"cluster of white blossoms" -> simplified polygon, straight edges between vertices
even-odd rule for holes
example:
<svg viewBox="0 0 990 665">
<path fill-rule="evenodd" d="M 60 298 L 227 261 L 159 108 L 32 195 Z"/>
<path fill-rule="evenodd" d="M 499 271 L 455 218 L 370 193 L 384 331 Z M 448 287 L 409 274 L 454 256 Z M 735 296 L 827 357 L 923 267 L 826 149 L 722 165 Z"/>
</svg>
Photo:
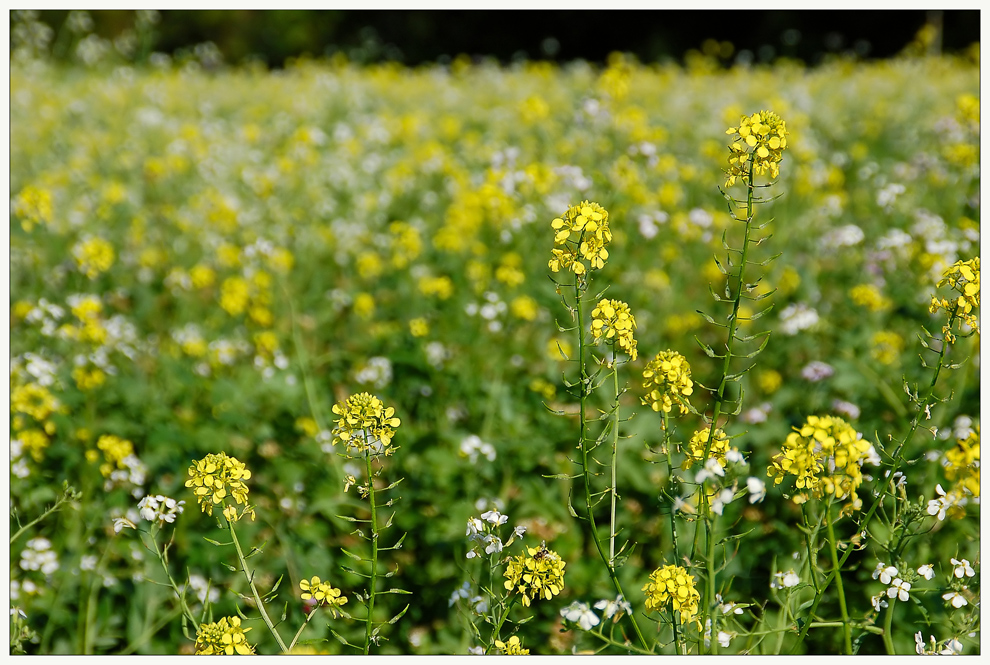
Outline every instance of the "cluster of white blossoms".
<svg viewBox="0 0 990 665">
<path fill-rule="evenodd" d="M 472 517 L 468 519 L 466 534 L 470 542 L 475 543 L 465 556 L 469 559 L 480 556 L 478 548 L 483 546 L 485 554 L 490 555 L 499 553 L 517 538 L 521 538 L 527 530 L 525 526 L 515 526 L 507 542 L 503 543 L 497 529 L 508 521 L 508 516 L 500 513 L 498 509 L 491 509 L 481 514 L 481 518 Z"/>
<path fill-rule="evenodd" d="M 161 495 L 152 496 L 148 495 L 143 498 L 138 504 L 138 509 L 141 516 L 144 520 L 162 525 L 165 523 L 173 523 L 176 517 L 182 513 L 184 509 L 185 501 L 180 501 Z"/>
<path fill-rule="evenodd" d="M 576 624 L 583 630 L 590 630 L 599 624 L 601 620 L 588 604 L 580 601 L 575 601 L 560 610 L 560 616 L 567 621 Z M 594 608 L 602 611 L 602 619 L 608 620 L 613 618 L 617 621 L 623 614 L 632 614 L 632 605 L 620 594 L 614 600 L 606 599 L 599 600 L 594 604 Z"/>
</svg>

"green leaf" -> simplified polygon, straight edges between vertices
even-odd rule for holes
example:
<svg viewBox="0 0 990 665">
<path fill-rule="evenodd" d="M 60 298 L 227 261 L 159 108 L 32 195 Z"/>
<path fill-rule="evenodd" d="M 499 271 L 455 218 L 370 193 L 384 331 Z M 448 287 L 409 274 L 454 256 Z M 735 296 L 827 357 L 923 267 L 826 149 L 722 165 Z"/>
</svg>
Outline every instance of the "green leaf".
<svg viewBox="0 0 990 665">
<path fill-rule="evenodd" d="M 340 548 L 341 552 L 349 557 L 358 561 L 366 561 L 369 560 L 357 554 L 351 552 L 343 548 Z"/>
</svg>

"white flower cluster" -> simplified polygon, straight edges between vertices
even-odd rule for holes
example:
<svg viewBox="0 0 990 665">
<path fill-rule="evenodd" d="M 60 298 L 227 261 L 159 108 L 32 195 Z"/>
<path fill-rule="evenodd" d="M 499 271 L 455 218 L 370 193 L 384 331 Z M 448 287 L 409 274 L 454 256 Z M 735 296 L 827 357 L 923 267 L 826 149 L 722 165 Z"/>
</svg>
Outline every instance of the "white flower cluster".
<svg viewBox="0 0 990 665">
<path fill-rule="evenodd" d="M 560 616 L 567 621 L 576 624 L 583 630 L 589 630 L 599 624 L 601 620 L 592 610 L 586 602 L 575 601 L 560 610 Z M 615 617 L 616 622 L 623 613 L 632 614 L 631 604 L 620 594 L 613 600 L 603 599 L 596 602 L 594 608 L 602 611 L 602 618 L 606 620 Z"/>
<path fill-rule="evenodd" d="M 173 523 L 176 517 L 182 513 L 184 509 L 185 501 L 180 501 L 161 495 L 152 496 L 148 495 L 141 499 L 138 504 L 138 508 L 141 516 L 144 520 L 151 522 L 158 522 L 161 526 L 165 523 Z"/>
<path fill-rule="evenodd" d="M 505 544 L 497 533 L 499 527 L 508 521 L 508 516 L 500 513 L 498 509 L 491 509 L 481 514 L 480 519 L 474 517 L 468 518 L 466 534 L 470 542 L 476 543 L 465 557 L 469 559 L 480 556 L 478 548 L 483 547 L 486 554 L 490 555 L 499 553 L 517 538 L 521 538 L 526 533 L 526 526 L 516 526 Z"/>
<path fill-rule="evenodd" d="M 465 581 L 462 586 L 454 591 L 449 601 L 449 606 L 453 606 L 459 599 L 463 599 L 467 600 L 473 611 L 478 614 L 484 614 L 488 609 L 488 604 L 484 597 L 477 595 L 472 595 L 472 587 L 470 581 Z"/>
<path fill-rule="evenodd" d="M 953 655 L 960 654 L 963 648 L 962 644 L 955 638 L 943 642 L 941 650 L 934 636 L 930 636 L 930 646 L 926 647 L 924 640 L 920 631 L 915 634 L 916 652 L 919 655 Z"/>
<path fill-rule="evenodd" d="M 393 373 L 391 361 L 385 357 L 374 357 L 369 359 L 366 363 L 355 372 L 355 378 L 356 382 L 362 385 L 370 385 L 377 389 L 381 389 L 387 386 L 392 380 Z"/>
<path fill-rule="evenodd" d="M 947 511 L 954 506 L 965 506 L 968 502 L 968 498 L 961 492 L 954 489 L 946 493 L 939 483 L 937 484 L 936 491 L 939 496 L 935 499 L 929 501 L 927 507 L 928 515 L 937 516 L 939 521 L 944 521 Z"/>
<path fill-rule="evenodd" d="M 460 453 L 462 457 L 467 457 L 471 464 L 475 464 L 480 454 L 487 458 L 490 462 L 496 460 L 496 450 L 490 443 L 484 442 L 476 435 L 472 434 L 464 438 L 460 445 Z"/>
<path fill-rule="evenodd" d="M 819 322 L 819 316 L 816 310 L 802 303 L 793 303 L 786 306 L 780 315 L 780 329 L 783 334 L 792 336 L 803 330 L 811 328 Z"/>
<path fill-rule="evenodd" d="M 21 554 L 20 567 L 26 571 L 39 571 L 46 575 L 50 575 L 60 568 L 56 553 L 51 548 L 51 543 L 47 538 L 37 537 L 28 541 L 25 549 Z"/>
</svg>

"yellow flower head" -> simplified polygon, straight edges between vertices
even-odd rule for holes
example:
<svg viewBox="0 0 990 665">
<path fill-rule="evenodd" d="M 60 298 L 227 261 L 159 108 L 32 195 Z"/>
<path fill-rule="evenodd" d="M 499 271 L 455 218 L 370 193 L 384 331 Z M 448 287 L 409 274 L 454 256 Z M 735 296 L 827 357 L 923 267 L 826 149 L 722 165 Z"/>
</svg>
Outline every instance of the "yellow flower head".
<svg viewBox="0 0 990 665">
<path fill-rule="evenodd" d="M 855 492 L 862 481 L 861 468 L 872 447 L 850 425 L 840 418 L 829 416 L 809 416 L 805 424 L 789 434 L 779 454 L 774 457 L 768 469 L 768 476 L 774 478 L 774 485 L 779 484 L 786 475 L 796 476 L 795 487 L 808 491 L 817 499 L 829 493 L 839 499 L 850 497 L 851 501 L 848 507 L 855 510 L 861 509 L 862 501 Z"/>
<path fill-rule="evenodd" d="M 73 246 L 72 253 L 76 260 L 78 269 L 90 279 L 94 279 L 100 274 L 109 270 L 114 261 L 114 253 L 112 245 L 108 242 L 100 238 L 87 238 Z"/>
<path fill-rule="evenodd" d="M 617 340 L 621 348 L 625 350 L 633 361 L 637 358 L 637 343 L 633 336 L 633 331 L 637 324 L 626 303 L 616 300 L 602 299 L 592 312 L 592 331 L 596 344 L 603 339 L 607 341 Z"/>
<path fill-rule="evenodd" d="M 613 237 L 608 225 L 608 212 L 597 203 L 585 201 L 578 205 L 572 206 L 560 217 L 552 220 L 551 225 L 555 233 L 554 249 L 548 265 L 552 271 L 569 270 L 578 275 L 585 273 L 587 269 L 601 269 L 610 254 L 606 248 Z M 588 260 L 589 266 L 584 265 L 583 260 Z"/>
<path fill-rule="evenodd" d="M 952 491 L 962 495 L 964 490 L 975 497 L 980 497 L 980 444 L 979 425 L 975 432 L 971 432 L 965 439 L 958 439 L 955 446 L 945 453 L 948 464 L 945 469 L 945 475 L 948 480 L 957 481 Z"/>
<path fill-rule="evenodd" d="M 252 628 L 242 628 L 240 616 L 223 617 L 217 622 L 206 624 L 201 624 L 197 633 L 195 648 L 196 655 L 250 655 L 255 653 L 254 647 L 247 642 L 245 633 Z"/>
<path fill-rule="evenodd" d="M 299 582 L 299 586 L 302 591 L 301 598 L 304 600 L 314 599 L 319 606 L 326 605 L 335 619 L 338 615 L 338 608 L 347 603 L 347 598 L 341 595 L 341 590 L 331 586 L 329 582 L 322 582 L 318 576 L 314 576 L 309 580 L 304 579 Z"/>
<path fill-rule="evenodd" d="M 709 441 L 710 428 L 706 426 L 694 433 L 686 449 L 687 457 L 682 464 L 682 468 L 687 469 L 691 467 L 694 462 L 705 462 L 705 449 Z M 726 454 L 729 450 L 730 439 L 721 428 L 716 428 L 714 432 L 714 438 L 709 451 L 709 457 L 716 459 L 721 467 L 726 467 L 727 463 Z"/>
<path fill-rule="evenodd" d="M 30 232 L 35 224 L 51 222 L 53 215 L 53 204 L 51 194 L 48 190 L 29 185 L 22 190 L 13 202 L 13 213 L 21 218 L 21 225 L 25 231 Z"/>
<path fill-rule="evenodd" d="M 120 438 L 114 435 L 102 435 L 97 442 L 97 448 L 103 452 L 106 462 L 100 466 L 100 471 L 104 477 L 110 477 L 114 469 L 125 469 L 127 464 L 123 461 L 134 454 L 134 448 L 132 442 Z"/>
<path fill-rule="evenodd" d="M 385 455 L 390 455 L 393 450 L 390 443 L 394 435 L 394 429 L 400 425 L 400 419 L 394 416 L 396 410 L 392 407 L 385 407 L 381 400 L 367 393 L 360 393 L 349 397 L 346 401 L 333 405 L 332 410 L 338 417 L 333 433 L 333 444 L 340 442 L 359 453 L 363 453 L 378 441 L 382 447 Z"/>
<path fill-rule="evenodd" d="M 873 348 L 871 350 L 871 355 L 882 364 L 889 365 L 895 364 L 899 358 L 904 346 L 904 340 L 901 335 L 893 331 L 889 331 L 882 330 L 876 332 L 872 337 Z"/>
<path fill-rule="evenodd" d="M 681 623 L 685 624 L 698 615 L 698 607 L 700 599 L 700 593 L 695 589 L 694 576 L 688 575 L 686 569 L 680 566 L 667 565 L 655 570 L 650 576 L 650 581 L 641 589 L 647 593 L 645 604 L 647 609 L 658 609 L 665 606 L 669 602 L 673 611 L 680 612 Z"/>
<path fill-rule="evenodd" d="M 221 453 L 209 454 L 189 467 L 188 472 L 190 479 L 185 482 L 185 486 L 192 488 L 203 511 L 212 516 L 213 506 L 223 503 L 226 497 L 230 496 L 239 504 L 247 504 L 248 488 L 244 481 L 251 478 L 251 472 L 237 459 Z M 250 514 L 254 517 L 253 511 L 249 510 Z"/>
<path fill-rule="evenodd" d="M 694 392 L 690 366 L 682 355 L 671 350 L 661 352 L 649 362 L 643 372 L 643 387 L 650 391 L 642 403 L 650 405 L 653 410 L 659 412 L 670 413 L 676 402 L 682 415 L 688 413 L 687 398 Z"/>
<path fill-rule="evenodd" d="M 949 286 L 959 294 L 951 299 L 932 297 L 930 311 L 933 315 L 941 309 L 950 315 L 950 320 L 943 328 L 943 333 L 947 342 L 952 343 L 956 340 L 951 330 L 951 318 L 953 314 L 963 323 L 973 329 L 979 334 L 979 319 L 975 311 L 980 305 L 980 258 L 976 257 L 968 261 L 959 261 L 945 270 L 943 278 L 938 283 L 938 287 Z"/>
<path fill-rule="evenodd" d="M 521 595 L 523 606 L 529 606 L 532 600 L 541 599 L 548 600 L 559 593 L 564 586 L 564 569 L 566 564 L 556 552 L 542 545 L 537 548 L 527 548 L 528 555 L 519 555 L 509 559 L 505 574 L 504 587 L 511 592 L 516 591 Z"/>
<path fill-rule="evenodd" d="M 749 178 L 749 163 L 752 159 L 753 173 L 761 175 L 769 171 L 772 178 L 779 177 L 779 164 L 782 158 L 782 153 L 787 145 L 785 122 L 771 111 L 764 110 L 747 117 L 742 115 L 739 127 L 731 127 L 726 130 L 727 135 L 736 135 L 729 147 L 728 168 L 726 172 L 726 187 L 732 186 L 738 178 L 746 182 Z"/>
<path fill-rule="evenodd" d="M 503 655 L 529 655 L 529 650 L 522 648 L 520 638 L 513 634 L 506 643 L 498 639 L 494 643 L 497 649 L 501 651 Z"/>
</svg>

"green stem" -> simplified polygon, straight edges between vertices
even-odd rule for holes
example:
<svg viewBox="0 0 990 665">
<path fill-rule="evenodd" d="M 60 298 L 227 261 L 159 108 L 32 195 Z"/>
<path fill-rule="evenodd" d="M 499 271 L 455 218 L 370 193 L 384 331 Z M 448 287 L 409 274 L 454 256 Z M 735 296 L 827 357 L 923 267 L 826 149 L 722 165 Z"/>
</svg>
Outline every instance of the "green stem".
<svg viewBox="0 0 990 665">
<path fill-rule="evenodd" d="M 717 655 L 719 651 L 719 645 L 717 639 L 717 612 L 714 611 L 715 603 L 714 595 L 715 579 L 714 561 L 715 557 L 715 517 L 713 516 L 710 523 L 707 517 L 705 517 L 708 549 L 706 557 L 706 587 L 709 592 L 709 618 L 711 622 L 711 630 L 710 649 L 711 653 Z M 702 490 L 704 493 L 704 486 Z"/>
<path fill-rule="evenodd" d="M 886 475 L 880 477 L 892 479 L 903 460 L 900 456 L 900 451 L 912 439 L 920 423 L 924 408 L 919 408 L 912 421 L 909 432 L 900 442 L 891 457 L 893 461 Z M 923 404 L 927 405 L 933 394 L 940 374 L 949 344 L 943 339 L 937 362 L 935 366 L 932 378 L 924 397 Z M 885 498 L 892 483 L 886 481 L 869 510 L 859 524 L 859 533 L 865 533 L 870 521 Z M 835 576 L 836 570 L 832 570 L 821 585 L 807 616 L 812 617 L 817 609 L 830 583 Z M 812 623 L 808 621 L 803 626 L 791 653 L 795 655 L 803 642 Z M 855 548 L 848 547 L 839 561 L 839 567 L 843 566 Z M 953 325 L 957 317 L 958 307 L 955 307 L 949 319 L 949 328 Z"/>
<path fill-rule="evenodd" d="M 316 614 L 319 608 L 314 606 L 310 611 L 306 618 L 304 622 L 300 627 L 289 645 L 288 649 L 291 651 L 294 646 L 304 630 L 312 618 Z"/>
<path fill-rule="evenodd" d="M 233 523 L 228 520 L 228 526 L 237 555 L 241 570 L 244 574 L 263 620 L 274 637 L 282 653 L 286 653 L 288 649 L 274 625 L 266 610 L 256 586 L 252 574 L 248 572 L 246 560 L 244 556 L 235 531 Z"/>
<path fill-rule="evenodd" d="M 611 497 L 609 543 L 609 564 L 614 567 L 615 557 L 616 515 L 617 489 L 617 454 L 619 419 L 619 388 L 617 372 L 617 353 L 615 340 L 612 345 L 612 371 L 615 400 L 613 406 L 612 429 L 611 474 Z"/>
<path fill-rule="evenodd" d="M 844 645 L 846 650 L 846 655 L 852 655 L 851 633 L 849 624 L 849 620 L 843 586 L 840 563 L 838 559 L 836 542 L 831 515 L 831 502 L 826 503 L 826 512 L 825 516 L 830 555 L 839 597 L 840 611 L 842 620 Z"/>
<path fill-rule="evenodd" d="M 62 504 L 72 499 L 81 497 L 81 495 L 75 494 L 69 494 L 75 492 L 74 488 L 66 485 L 62 496 L 58 498 L 53 506 L 45 511 L 42 515 L 36 518 L 18 529 L 9 539 L 9 544 L 13 544 L 23 533 L 46 518 L 46 517 L 60 509 Z"/>
<path fill-rule="evenodd" d="M 189 620 L 193 626 L 197 626 L 197 621 L 191 610 L 186 603 L 184 593 L 178 586 L 171 574 L 168 565 L 167 547 L 160 550 L 153 532 L 148 534 L 153 546 L 153 550 L 159 561 L 173 591 L 178 599 L 181 611 Z"/>
<path fill-rule="evenodd" d="M 600 541 L 594 516 L 588 459 L 587 437 L 586 433 L 587 427 L 585 414 L 589 383 L 584 360 L 584 326 L 582 292 L 578 283 L 578 278 L 575 278 L 575 292 L 577 315 L 577 328 L 579 332 L 579 346 L 578 359 L 580 370 L 580 444 L 582 459 L 582 468 L 586 500 L 586 512 L 594 543 L 617 593 L 626 598 L 610 560 L 607 556 Z M 630 613 L 630 620 L 639 639 L 644 649 L 648 649 L 647 642 L 634 616 Z"/>
<path fill-rule="evenodd" d="M 896 654 L 893 643 L 892 636 L 892 628 L 893 610 L 897 600 L 896 598 L 891 598 L 888 606 L 886 610 L 883 633 L 883 639 L 887 654 L 892 655 Z"/>
<path fill-rule="evenodd" d="M 518 596 L 513 596 L 505 606 L 503 611 L 496 625 L 493 630 L 490 642 L 485 652 L 487 656 L 494 647 L 496 640 L 500 640 L 500 632 L 503 625 L 509 614 L 511 609 L 518 600 Z"/>
<path fill-rule="evenodd" d="M 671 458 L 669 422 L 668 413 L 665 411 L 661 411 L 661 415 L 663 431 L 663 444 L 666 457 L 668 480 L 668 487 L 672 487 L 673 483 L 673 468 L 671 462 Z M 675 564 L 679 559 L 676 527 L 675 510 L 671 501 L 670 519 L 670 523 L 672 543 L 672 551 Z"/>
<path fill-rule="evenodd" d="M 818 527 L 817 524 L 813 532 L 807 513 L 807 503 L 801 503 L 803 521 L 806 532 L 806 538 L 805 538 L 808 557 L 808 564 L 809 574 L 817 594 L 819 590 L 816 574 L 817 566 L 817 560 L 814 555 L 812 544 L 812 539 L 817 540 L 817 535 Z"/>
<path fill-rule="evenodd" d="M 747 183 L 747 205 L 745 227 L 735 293 L 733 300 L 732 312 L 729 318 L 727 339 L 721 377 L 716 393 L 716 399 L 702 462 L 707 464 L 721 412 L 725 402 L 725 392 L 729 379 L 729 370 L 738 322 L 738 314 L 745 282 L 744 278 L 752 229 L 754 188 L 753 181 L 754 162 L 755 156 L 751 154 L 749 162 L 749 169 Z M 710 560 L 708 566 L 709 575 L 706 579 L 705 604 L 703 611 L 703 619 L 710 617 L 715 602 L 714 598 L 716 581 Z M 711 539 L 710 529 L 713 525 L 709 523 L 709 504 L 707 494 L 702 484 L 700 505 L 707 536 Z M 717 654 L 717 641 L 712 639 L 713 652 Z M 711 633 L 715 635 L 715 624 L 713 620 Z"/>
<path fill-rule="evenodd" d="M 374 488 L 374 480 L 370 449 L 366 449 L 365 454 L 369 493 L 369 499 L 371 511 L 371 545 L 372 549 L 371 564 L 371 570 L 369 596 L 365 635 L 364 653 L 369 655 L 372 636 L 373 614 L 376 592 L 378 553 L 378 529 L 376 500 Z"/>
</svg>

